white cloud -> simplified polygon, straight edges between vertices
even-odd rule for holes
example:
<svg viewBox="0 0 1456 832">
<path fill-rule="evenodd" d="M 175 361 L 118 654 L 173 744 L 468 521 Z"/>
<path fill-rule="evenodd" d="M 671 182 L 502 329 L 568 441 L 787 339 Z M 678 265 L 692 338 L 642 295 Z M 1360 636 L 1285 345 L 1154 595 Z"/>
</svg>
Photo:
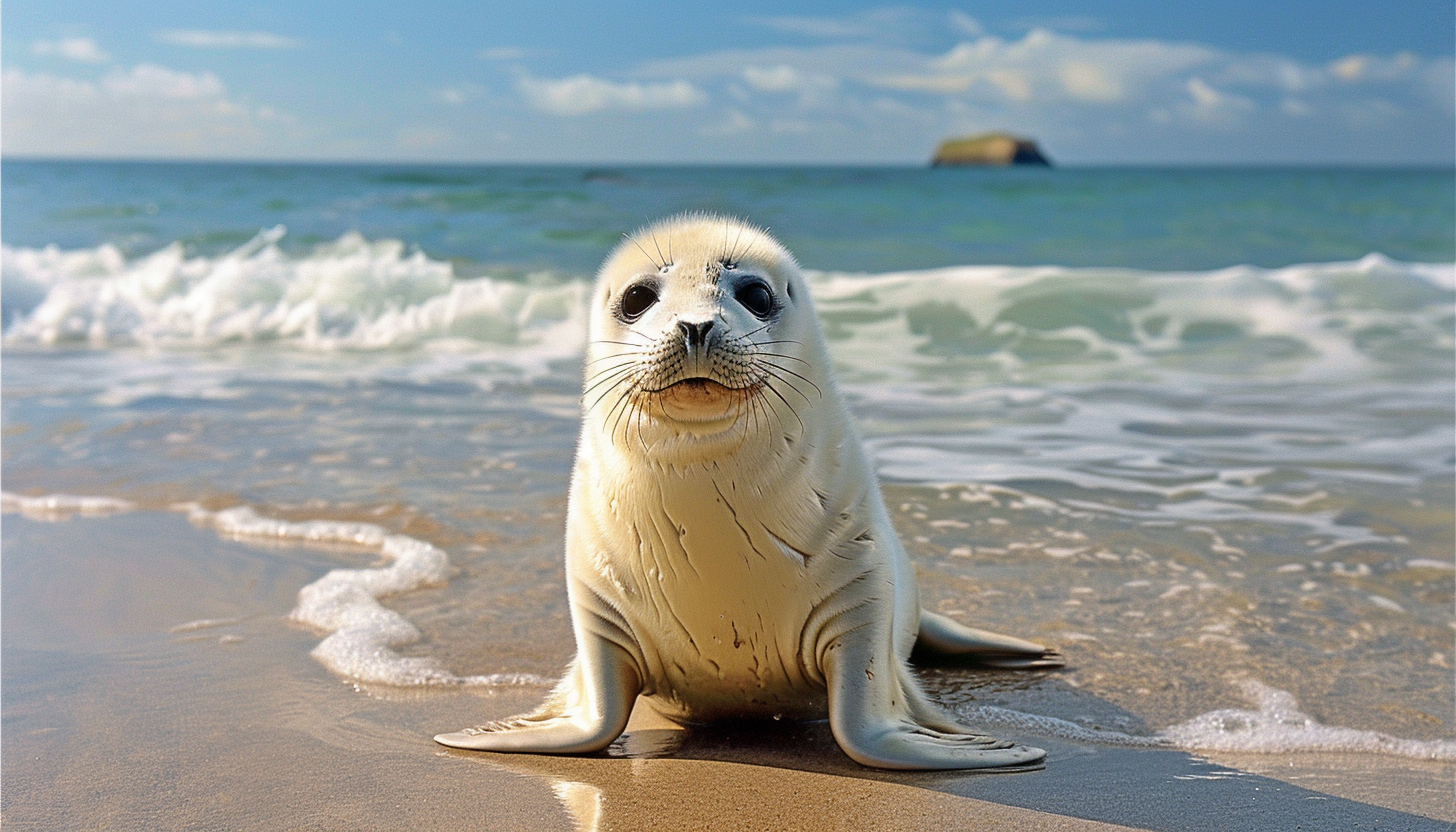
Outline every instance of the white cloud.
<svg viewBox="0 0 1456 832">
<path fill-rule="evenodd" d="M 784 64 L 767 66 L 750 65 L 743 68 L 741 78 L 754 90 L 765 93 L 797 93 L 797 105 L 802 109 L 821 108 L 834 105 L 838 81 L 834 76 L 818 73 L 809 73 Z"/>
<path fill-rule="evenodd" d="M 804 83 L 803 75 L 793 67 L 783 64 L 768 67 L 750 66 L 742 68 L 742 77 L 754 89 L 767 92 L 790 92 L 799 89 Z"/>
<path fill-rule="evenodd" d="M 1194 119 L 1210 125 L 1227 125 L 1255 108 L 1254 102 L 1248 98 L 1215 89 L 1198 76 L 1188 79 L 1185 85 L 1190 101 L 1182 110 Z"/>
<path fill-rule="evenodd" d="M 128 72 L 116 71 L 101 80 L 102 90 L 116 97 L 176 99 L 180 100 L 223 99 L 225 92 L 224 86 L 218 77 L 210 72 L 192 73 L 176 71 L 154 64 L 139 64 Z"/>
<path fill-rule="evenodd" d="M 1003 129 L 1034 134 L 1059 158 L 1194 160 L 1247 158 L 1323 158 L 1450 159 L 1451 114 L 1456 107 L 1456 74 L 1450 57 L 1352 55 L 1324 65 L 1281 55 L 1233 52 L 1199 43 L 1076 36 L 1035 28 L 1019 39 L 973 36 L 940 53 L 864 39 L 861 15 L 846 18 L 771 18 L 757 22 L 838 42 L 715 51 L 644 63 L 627 73 L 640 79 L 683 79 L 713 96 L 733 101 L 737 111 L 760 126 L 817 124 L 806 136 L 848 136 L 830 150 L 848 157 L 852 147 L 905 148 L 911 154 L 952 132 Z M 818 91 L 812 101 L 802 93 L 812 79 Z M 898 110 L 892 118 L 884 105 L 890 101 Z"/>
<path fill-rule="evenodd" d="M 32 44 L 32 52 L 38 55 L 59 57 L 70 60 L 87 63 L 103 63 L 109 60 L 110 56 L 100 48 L 92 38 L 73 37 L 54 40 L 40 40 Z"/>
<path fill-rule="evenodd" d="M 950 76 L 903 74 L 877 76 L 873 81 L 874 85 L 885 89 L 909 92 L 949 95 L 963 93 L 969 89 L 974 79 L 962 76 Z"/>
<path fill-rule="evenodd" d="M 167 44 L 194 48 L 217 49 L 288 49 L 302 46 L 302 40 L 267 32 L 255 31 L 222 31 L 173 29 L 157 32 L 154 36 L 156 40 Z"/>
<path fill-rule="evenodd" d="M 1065 101 L 1095 104 L 1109 104 L 1147 95 L 1160 82 L 1216 59 L 1218 52 L 1202 45 L 1142 40 L 1086 40 L 1057 34 L 1045 29 L 1034 29 L 1019 41 L 1006 41 L 990 36 L 962 43 L 927 64 L 934 77 L 949 89 L 953 78 L 962 82 L 964 90 L 982 92 L 1013 101 L 1043 104 Z"/>
<path fill-rule="evenodd" d="M 540 111 L 560 116 L 576 116 L 605 111 L 636 111 L 691 107 L 704 103 L 708 99 L 703 91 L 687 81 L 680 79 L 661 83 L 615 82 L 585 74 L 559 79 L 540 79 L 525 75 L 518 78 L 517 88 L 530 106 Z"/>
<path fill-rule="evenodd" d="M 1412 53 L 1402 52 L 1388 58 L 1366 54 L 1354 54 L 1332 62 L 1329 66 L 1330 73 L 1340 81 L 1352 83 L 1372 81 L 1391 81 L 1410 76 L 1417 67 L 1418 59 Z"/>
<path fill-rule="evenodd" d="M 272 147 L 286 147 L 288 121 L 269 108 L 250 106 L 231 98 L 216 74 L 181 72 L 153 64 L 141 64 L 128 70 L 116 69 L 96 82 L 7 68 L 0 91 L 5 103 L 4 154 L 68 156 L 203 157 L 250 155 Z"/>
<path fill-rule="evenodd" d="M 1059 72 L 1063 87 L 1069 96 L 1080 101 L 1095 102 L 1114 102 L 1122 98 L 1124 93 L 1120 85 L 1101 67 L 1095 64 L 1072 60 L 1062 63 Z"/>
<path fill-rule="evenodd" d="M 984 28 L 978 20 L 965 13 L 958 10 L 954 10 L 949 13 L 949 19 L 951 30 L 958 35 L 972 37 L 978 37 L 985 34 Z"/>
</svg>

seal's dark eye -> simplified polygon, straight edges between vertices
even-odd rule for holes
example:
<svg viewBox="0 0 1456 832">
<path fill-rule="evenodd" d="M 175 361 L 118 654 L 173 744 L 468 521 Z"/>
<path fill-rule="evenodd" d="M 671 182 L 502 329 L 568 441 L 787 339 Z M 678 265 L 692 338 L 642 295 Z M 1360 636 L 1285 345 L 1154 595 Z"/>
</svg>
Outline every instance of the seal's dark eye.
<svg viewBox="0 0 1456 832">
<path fill-rule="evenodd" d="M 650 285 L 644 284 L 638 284 L 628 288 L 623 294 L 619 304 L 619 317 L 623 320 L 630 323 L 641 317 L 659 298 L 656 289 Z"/>
<path fill-rule="evenodd" d="M 759 319 L 767 319 L 774 310 L 775 302 L 774 296 L 770 288 L 762 282 L 756 281 L 747 283 L 738 288 L 735 294 L 736 301 Z"/>
</svg>

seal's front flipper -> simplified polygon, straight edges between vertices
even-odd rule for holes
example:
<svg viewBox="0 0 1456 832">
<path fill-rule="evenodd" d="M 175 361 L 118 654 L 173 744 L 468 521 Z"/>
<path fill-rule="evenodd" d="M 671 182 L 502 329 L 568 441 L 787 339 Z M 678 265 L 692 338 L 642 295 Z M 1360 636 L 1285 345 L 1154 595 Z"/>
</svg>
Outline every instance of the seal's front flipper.
<svg viewBox="0 0 1456 832">
<path fill-rule="evenodd" d="M 919 634 L 915 643 L 913 658 L 965 663 L 1004 669 L 1039 669 L 1063 667 L 1066 660 L 1054 649 L 1012 637 L 968 627 L 942 615 L 923 610 L 920 614 Z"/>
<path fill-rule="evenodd" d="M 635 664 L 624 650 L 603 639 L 592 639 L 582 646 L 566 675 L 542 705 L 533 713 L 503 719 L 455 732 L 434 736 L 435 742 L 461 749 L 513 752 L 571 754 L 599 751 L 607 746 L 623 732 L 641 686 Z"/>
<path fill-rule="evenodd" d="M 842 634 L 823 654 L 823 666 L 828 690 L 831 731 L 842 750 L 859 764 L 879 768 L 909 770 L 960 770 L 981 769 L 1026 770 L 1040 766 L 1047 752 L 986 736 L 958 724 L 928 703 L 907 668 L 884 649 L 886 638 L 862 629 Z"/>
</svg>

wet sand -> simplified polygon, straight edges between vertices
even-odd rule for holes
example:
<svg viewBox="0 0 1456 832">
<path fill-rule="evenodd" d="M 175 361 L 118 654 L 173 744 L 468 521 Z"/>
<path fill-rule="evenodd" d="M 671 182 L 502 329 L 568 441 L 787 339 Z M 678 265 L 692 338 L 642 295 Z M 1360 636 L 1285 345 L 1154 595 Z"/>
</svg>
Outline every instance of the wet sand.
<svg viewBox="0 0 1456 832">
<path fill-rule="evenodd" d="M 362 688 L 340 681 L 307 655 L 319 637 L 284 620 L 299 587 L 356 555 L 228 542 L 172 513 L 144 512 L 50 524 L 8 514 L 3 524 L 3 824 L 12 829 L 480 828 L 485 829 L 1067 829 L 1447 829 L 1456 819 L 1456 765 L 1362 755 L 1211 755 L 1086 745 L 1030 735 L 1011 736 L 1051 751 L 1045 770 L 1017 774 L 895 773 L 861 768 L 838 752 L 824 724 L 738 724 L 683 731 L 641 713 L 609 753 L 584 759 L 452 752 L 430 742 L 431 734 L 530 708 L 545 691 L 538 687 L 418 689 Z"/>
</svg>

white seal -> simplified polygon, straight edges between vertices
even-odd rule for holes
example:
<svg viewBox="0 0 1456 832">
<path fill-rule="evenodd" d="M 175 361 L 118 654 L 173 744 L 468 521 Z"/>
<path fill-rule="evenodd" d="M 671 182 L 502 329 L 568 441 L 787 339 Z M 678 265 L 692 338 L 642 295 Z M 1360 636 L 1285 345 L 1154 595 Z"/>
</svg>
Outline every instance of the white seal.
<svg viewBox="0 0 1456 832">
<path fill-rule="evenodd" d="M 566 574 L 577 654 L 563 679 L 537 711 L 434 738 L 447 746 L 496 751 L 579 753 L 601 750 L 620 735 L 640 694 L 671 718 L 690 723 L 730 717 L 828 718 L 836 741 L 849 756 L 867 766 L 906 769 L 959 769 L 1031 765 L 1045 758 L 1043 751 L 992 739 L 957 723 L 927 700 L 907 664 L 912 648 L 1000 667 L 1056 667 L 1061 657 L 1043 646 L 968 628 L 920 608 L 914 572 L 895 534 L 868 460 L 830 373 L 831 364 L 803 276 L 791 255 L 766 233 L 733 220 L 693 214 L 664 221 L 629 238 L 603 263 L 594 292 L 583 402 L 584 419 L 570 491 L 566 544 Z"/>
</svg>

